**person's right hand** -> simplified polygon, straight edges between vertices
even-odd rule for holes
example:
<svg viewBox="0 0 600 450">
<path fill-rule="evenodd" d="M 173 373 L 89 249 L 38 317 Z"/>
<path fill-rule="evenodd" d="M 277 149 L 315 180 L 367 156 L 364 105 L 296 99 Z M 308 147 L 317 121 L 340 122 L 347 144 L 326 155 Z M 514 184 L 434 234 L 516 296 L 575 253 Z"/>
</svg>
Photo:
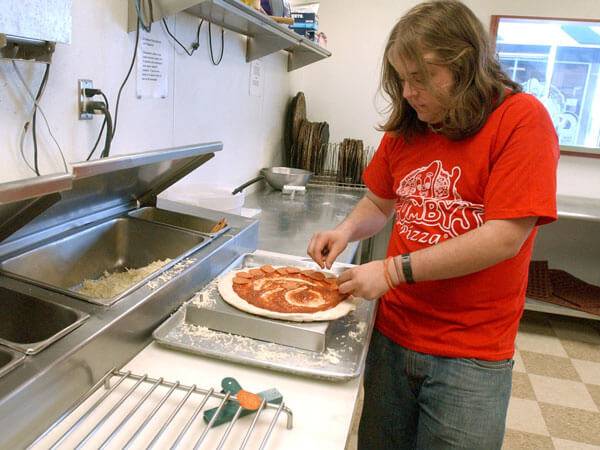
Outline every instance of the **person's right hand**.
<svg viewBox="0 0 600 450">
<path fill-rule="evenodd" d="M 347 235 L 340 230 L 334 229 L 315 233 L 312 238 L 307 250 L 308 255 L 322 268 L 330 269 L 332 265 L 341 252 L 343 252 L 349 241 Z"/>
</svg>

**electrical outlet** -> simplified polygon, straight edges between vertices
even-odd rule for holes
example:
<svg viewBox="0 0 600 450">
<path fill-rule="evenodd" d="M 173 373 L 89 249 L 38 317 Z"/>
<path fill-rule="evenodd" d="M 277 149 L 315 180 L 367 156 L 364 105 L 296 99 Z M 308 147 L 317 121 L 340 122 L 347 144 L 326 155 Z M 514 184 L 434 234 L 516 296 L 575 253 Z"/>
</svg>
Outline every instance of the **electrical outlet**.
<svg viewBox="0 0 600 450">
<path fill-rule="evenodd" d="M 78 79 L 78 91 L 79 95 L 78 99 L 79 115 L 79 120 L 91 120 L 94 114 L 87 113 L 85 109 L 85 104 L 88 100 L 84 93 L 84 89 L 89 88 L 93 88 L 93 84 L 92 80 L 82 79 Z"/>
</svg>

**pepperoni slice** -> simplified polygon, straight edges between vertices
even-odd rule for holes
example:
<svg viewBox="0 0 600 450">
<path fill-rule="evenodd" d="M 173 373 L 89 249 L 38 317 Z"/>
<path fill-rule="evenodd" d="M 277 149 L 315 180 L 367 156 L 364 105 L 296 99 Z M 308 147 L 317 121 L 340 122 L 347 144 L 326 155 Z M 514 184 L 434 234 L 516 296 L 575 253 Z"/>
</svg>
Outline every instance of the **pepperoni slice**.
<svg viewBox="0 0 600 450">
<path fill-rule="evenodd" d="M 253 276 L 246 272 L 238 272 L 236 275 L 236 277 L 241 278 L 253 278 L 251 277 Z"/>
<path fill-rule="evenodd" d="M 272 266 L 268 265 L 264 265 L 259 268 L 264 272 L 268 274 L 271 273 L 273 273 L 275 270 Z"/>
<path fill-rule="evenodd" d="M 312 273 L 307 275 L 311 278 L 320 281 L 325 279 L 325 275 L 321 272 L 316 271 L 312 271 Z"/>
<path fill-rule="evenodd" d="M 300 273 L 301 271 L 299 268 L 295 267 L 287 267 L 287 271 L 289 274 L 293 274 Z"/>
<path fill-rule="evenodd" d="M 249 272 L 252 276 L 253 277 L 258 277 L 264 275 L 264 272 L 260 269 L 250 269 Z"/>
<path fill-rule="evenodd" d="M 232 281 L 236 284 L 246 284 L 251 282 L 251 280 L 247 278 L 238 277 L 234 277 Z"/>
<path fill-rule="evenodd" d="M 288 273 L 287 268 L 283 267 L 276 269 L 276 272 L 282 275 L 287 275 Z"/>
</svg>

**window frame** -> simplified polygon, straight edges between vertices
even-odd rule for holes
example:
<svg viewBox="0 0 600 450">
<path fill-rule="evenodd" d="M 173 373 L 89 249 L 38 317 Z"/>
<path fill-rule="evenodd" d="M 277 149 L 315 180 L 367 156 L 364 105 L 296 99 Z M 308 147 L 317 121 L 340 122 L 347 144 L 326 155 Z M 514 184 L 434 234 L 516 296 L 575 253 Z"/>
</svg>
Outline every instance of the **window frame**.
<svg viewBox="0 0 600 450">
<path fill-rule="evenodd" d="M 491 15 L 490 28 L 489 28 L 492 51 L 496 53 L 496 43 L 500 20 L 505 19 L 543 20 L 551 21 L 572 22 L 597 22 L 600 26 L 600 19 L 587 19 L 534 16 L 504 15 Z M 560 145 L 560 154 L 563 155 L 583 157 L 594 158 L 600 159 L 600 146 L 591 148 L 582 146 Z"/>
</svg>

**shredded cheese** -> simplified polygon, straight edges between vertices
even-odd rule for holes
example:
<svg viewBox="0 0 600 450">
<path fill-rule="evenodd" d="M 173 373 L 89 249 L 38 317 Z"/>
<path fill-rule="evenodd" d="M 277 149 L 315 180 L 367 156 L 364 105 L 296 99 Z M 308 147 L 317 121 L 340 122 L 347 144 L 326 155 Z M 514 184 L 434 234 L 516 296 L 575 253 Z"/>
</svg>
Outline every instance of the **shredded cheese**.
<svg viewBox="0 0 600 450">
<path fill-rule="evenodd" d="M 123 272 L 115 272 L 111 273 L 104 271 L 103 275 L 97 279 L 87 279 L 83 281 L 82 286 L 77 292 L 94 298 L 110 298 L 115 296 L 142 280 L 162 267 L 172 261 L 168 258 L 164 260 L 157 260 L 144 267 L 132 269 L 128 268 Z"/>
</svg>

